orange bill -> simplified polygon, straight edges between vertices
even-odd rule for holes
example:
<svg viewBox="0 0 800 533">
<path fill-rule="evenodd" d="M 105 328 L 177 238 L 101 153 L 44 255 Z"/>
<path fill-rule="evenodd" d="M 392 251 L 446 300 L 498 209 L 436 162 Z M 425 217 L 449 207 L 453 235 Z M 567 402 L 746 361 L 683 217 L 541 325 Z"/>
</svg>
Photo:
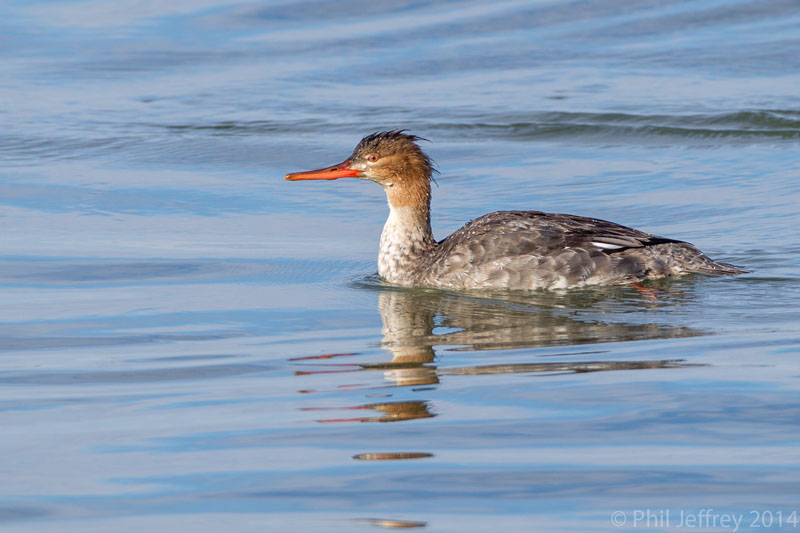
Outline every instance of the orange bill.
<svg viewBox="0 0 800 533">
<path fill-rule="evenodd" d="M 325 168 L 316 170 L 286 174 L 284 179 L 289 181 L 310 180 L 331 180 L 348 177 L 361 177 L 362 171 L 349 168 L 351 161 L 347 160 L 342 163 Z"/>
</svg>

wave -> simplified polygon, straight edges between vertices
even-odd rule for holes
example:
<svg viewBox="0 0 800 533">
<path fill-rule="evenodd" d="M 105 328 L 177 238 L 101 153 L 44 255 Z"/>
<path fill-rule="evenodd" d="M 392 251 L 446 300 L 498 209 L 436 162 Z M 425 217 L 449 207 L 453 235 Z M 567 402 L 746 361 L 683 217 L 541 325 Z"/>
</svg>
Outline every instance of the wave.
<svg viewBox="0 0 800 533">
<path fill-rule="evenodd" d="M 512 140 L 538 140 L 554 138 L 567 138 L 593 140 L 601 139 L 612 143 L 644 138 L 663 139 L 719 139 L 750 142 L 792 140 L 800 140 L 800 110 L 747 110 L 719 113 L 680 115 L 649 115 L 614 113 L 543 111 L 513 115 L 497 115 L 485 114 L 470 116 L 459 116 L 458 120 L 430 122 L 420 117 L 409 118 L 408 113 L 397 110 L 376 110 L 374 115 L 381 116 L 386 128 L 405 127 L 421 134 L 440 138 L 452 138 L 455 133 L 459 138 L 476 137 Z M 206 133 L 210 135 L 234 135 L 238 136 L 320 132 L 353 133 L 356 137 L 379 129 L 366 127 L 360 119 L 356 121 L 342 121 L 335 123 L 320 121 L 253 121 L 245 122 L 227 121 L 205 124 L 166 125 L 161 127 L 173 132 Z"/>
<path fill-rule="evenodd" d="M 711 139 L 748 142 L 794 140 L 800 139 L 800 111 L 788 110 L 747 110 L 725 113 L 682 115 L 643 115 L 619 113 L 557 112 L 543 112 L 520 116 L 505 116 L 500 120 L 486 121 L 441 123 L 434 125 L 435 129 L 445 132 L 472 132 L 479 136 L 513 140 L 536 140 L 560 138 L 599 140 L 610 143 L 628 142 L 632 140 L 655 139 L 663 140 L 670 139 Z"/>
<path fill-rule="evenodd" d="M 181 137 L 190 136 L 191 146 L 198 146 L 199 139 L 221 137 L 261 138 L 270 136 L 283 137 L 290 135 L 345 135 L 353 139 L 381 129 L 405 128 L 436 141 L 475 139 L 494 139 L 510 141 L 546 141 L 553 140 L 606 145 L 640 144 L 711 145 L 770 144 L 800 141 L 800 110 L 746 110 L 718 113 L 678 115 L 650 115 L 619 113 L 544 111 L 516 114 L 486 114 L 455 117 L 451 120 L 430 121 L 429 117 L 394 109 L 375 112 L 375 116 L 382 116 L 382 126 L 369 126 L 358 115 L 355 120 L 330 122 L 323 120 L 301 120 L 221 121 L 204 123 L 166 124 L 135 124 L 141 135 L 132 134 L 97 139 L 61 138 L 44 138 L 0 136 L 0 160 L 18 163 L 50 159 L 86 159 L 111 154 L 127 153 L 133 160 L 158 156 L 162 160 L 176 150 L 175 158 L 210 157 L 208 150 L 200 155 L 183 153 L 188 147 L 179 150 Z M 224 152 L 217 157 L 226 161 Z M 236 148 L 225 145 L 227 151 Z"/>
</svg>

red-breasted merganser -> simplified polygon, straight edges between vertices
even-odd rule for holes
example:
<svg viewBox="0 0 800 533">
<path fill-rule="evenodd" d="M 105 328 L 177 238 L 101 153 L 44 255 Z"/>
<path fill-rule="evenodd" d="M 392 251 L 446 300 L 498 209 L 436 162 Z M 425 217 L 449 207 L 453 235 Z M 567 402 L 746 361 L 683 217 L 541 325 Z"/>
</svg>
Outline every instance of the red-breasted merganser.
<svg viewBox="0 0 800 533">
<path fill-rule="evenodd" d="M 431 177 L 434 170 L 431 160 L 416 143 L 422 138 L 397 130 L 376 133 L 364 137 L 346 161 L 324 169 L 286 174 L 285 180 L 330 180 L 348 177 L 360 178 L 378 183 L 386 191 L 390 212 L 381 236 L 377 272 L 388 282 L 399 285 L 459 289 L 487 289 L 522 290 L 568 288 L 604 284 L 628 284 L 647 280 L 693 273 L 710 274 L 738 274 L 746 271 L 732 265 L 713 261 L 689 243 L 657 236 L 603 220 L 565 214 L 554 214 L 535 211 L 504 211 L 491 213 L 473 220 L 442 241 L 435 241 L 430 224 Z"/>
</svg>

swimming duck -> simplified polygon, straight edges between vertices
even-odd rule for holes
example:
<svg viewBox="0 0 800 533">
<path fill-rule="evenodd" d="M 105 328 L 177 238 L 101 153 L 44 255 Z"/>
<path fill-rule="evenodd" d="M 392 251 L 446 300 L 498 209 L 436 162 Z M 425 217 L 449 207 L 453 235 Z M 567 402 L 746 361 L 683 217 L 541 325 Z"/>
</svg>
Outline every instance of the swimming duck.
<svg viewBox="0 0 800 533">
<path fill-rule="evenodd" d="M 285 180 L 332 180 L 349 177 L 373 181 L 383 187 L 389 204 L 389 215 L 382 232 L 378 257 L 378 272 L 383 279 L 395 285 L 460 289 L 489 289 L 512 290 L 554 289 L 611 284 L 628 284 L 654 279 L 691 274 L 739 274 L 746 271 L 730 264 L 714 261 L 688 242 L 658 236 L 604 220 L 574 215 L 548 213 L 537 211 L 502 211 L 490 213 L 470 221 L 447 238 L 437 242 L 433 235 L 430 223 L 431 180 L 434 168 L 431 160 L 418 145 L 421 138 L 401 130 L 377 132 L 364 137 L 345 161 L 323 169 L 286 174 Z"/>
</svg>

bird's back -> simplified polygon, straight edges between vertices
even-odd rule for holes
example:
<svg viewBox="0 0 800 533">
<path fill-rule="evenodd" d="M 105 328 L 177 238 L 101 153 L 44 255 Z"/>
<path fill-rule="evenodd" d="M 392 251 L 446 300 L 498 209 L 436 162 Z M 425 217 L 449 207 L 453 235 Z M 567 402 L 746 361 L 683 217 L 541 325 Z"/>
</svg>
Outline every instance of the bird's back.
<svg viewBox="0 0 800 533">
<path fill-rule="evenodd" d="M 491 213 L 473 220 L 439 243 L 419 272 L 420 282 L 426 285 L 450 288 L 528 289 L 577 287 L 586 285 L 631 283 L 643 280 L 692 273 L 735 274 L 743 271 L 727 264 L 714 262 L 689 243 L 660 237 L 607 221 L 573 215 L 544 213 L 537 211 L 504 211 Z"/>
</svg>

